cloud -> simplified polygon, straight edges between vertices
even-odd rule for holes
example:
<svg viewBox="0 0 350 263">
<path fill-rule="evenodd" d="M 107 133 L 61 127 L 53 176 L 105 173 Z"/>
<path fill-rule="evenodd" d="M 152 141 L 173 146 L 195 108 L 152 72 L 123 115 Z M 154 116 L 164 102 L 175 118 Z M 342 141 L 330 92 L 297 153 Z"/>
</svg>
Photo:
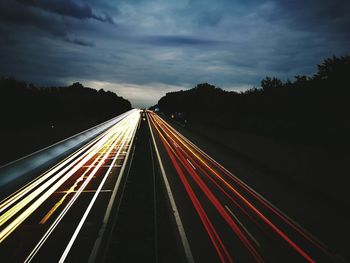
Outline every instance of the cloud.
<svg viewBox="0 0 350 263">
<path fill-rule="evenodd" d="M 152 45 L 169 46 L 185 46 L 183 45 L 190 46 L 212 46 L 224 43 L 224 41 L 221 41 L 209 39 L 204 39 L 196 37 L 187 36 L 175 35 L 160 35 L 156 36 L 152 36 L 144 37 L 143 40 L 147 43 L 154 44 Z"/>
<path fill-rule="evenodd" d="M 1 0 L 0 7 L 1 58 L 0 75 L 11 75 L 38 84 L 48 85 L 67 84 L 77 80 L 85 84 L 91 82 L 96 85 L 117 88 L 122 95 L 133 100 L 134 104 L 154 103 L 168 90 L 194 87 L 197 83 L 208 82 L 230 90 L 238 90 L 259 85 L 261 79 L 268 75 L 286 79 L 298 74 L 312 74 L 316 69 L 316 65 L 328 56 L 350 53 L 349 45 L 350 33 L 350 2 L 338 0 L 283 1 L 273 0 L 223 0 L 219 1 L 203 0 L 179 0 L 175 1 L 153 0 L 36 0 L 36 2 L 20 0 Z M 118 26 L 110 26 L 113 22 Z"/>
<path fill-rule="evenodd" d="M 327 36 L 331 36 L 337 35 L 338 38 L 343 37 L 349 39 L 350 35 L 349 27 L 350 29 L 350 2 L 345 0 L 335 0 L 331 1 L 325 0 L 311 0 L 307 1 L 299 0 L 288 1 L 275 1 L 276 7 L 277 7 L 274 19 L 277 21 L 279 20 L 278 16 L 283 17 L 287 20 L 289 25 L 299 30 L 316 32 L 326 34 Z M 279 14 L 285 14 L 282 16 Z"/>
<path fill-rule="evenodd" d="M 70 43 L 76 44 L 82 46 L 90 47 L 94 47 L 96 45 L 93 42 L 87 41 L 80 39 L 75 38 L 71 39 L 70 38 L 66 38 L 66 41 Z"/>
<path fill-rule="evenodd" d="M 68 43 L 83 46 L 91 47 L 95 46 L 94 42 L 89 40 L 84 40 L 78 37 L 73 37 L 69 36 L 75 31 L 84 29 L 88 25 L 80 25 L 71 20 L 64 19 L 58 16 L 48 13 L 36 8 L 32 8 L 29 4 L 24 5 L 19 3 L 18 1 L 10 0 L 5 0 L 0 3 L 0 20 L 2 23 L 0 29 L 3 33 L 1 38 L 14 42 L 14 38 L 19 41 L 17 36 L 24 33 L 24 31 L 30 31 L 33 35 L 40 36 L 40 33 L 34 31 L 38 30 L 49 34 Z M 99 20 L 110 21 L 107 23 L 113 23 L 112 17 L 107 16 Z M 81 11 L 80 15 L 74 11 L 74 7 L 70 12 L 71 14 L 75 13 L 77 17 L 81 17 L 85 14 Z M 36 1 L 24 1 L 26 2 L 37 3 Z M 64 13 L 64 9 L 62 6 L 61 13 Z M 13 30 L 15 26 L 17 28 Z"/>
<path fill-rule="evenodd" d="M 10 26 L 14 26 L 33 27 L 52 34 L 56 36 L 64 36 L 67 34 L 68 30 L 57 18 L 48 16 L 48 15 L 37 11 L 30 8 L 23 7 L 15 1 L 11 0 L 4 0 L 0 2 L 0 21 Z"/>
<path fill-rule="evenodd" d="M 109 15 L 100 16 L 95 14 L 92 9 L 91 6 L 86 3 L 78 3 L 72 0 L 17 0 L 19 3 L 30 6 L 42 9 L 43 10 L 52 12 L 60 15 L 72 17 L 79 19 L 95 19 L 102 22 L 107 22 L 111 24 L 115 24 L 113 20 Z"/>
</svg>

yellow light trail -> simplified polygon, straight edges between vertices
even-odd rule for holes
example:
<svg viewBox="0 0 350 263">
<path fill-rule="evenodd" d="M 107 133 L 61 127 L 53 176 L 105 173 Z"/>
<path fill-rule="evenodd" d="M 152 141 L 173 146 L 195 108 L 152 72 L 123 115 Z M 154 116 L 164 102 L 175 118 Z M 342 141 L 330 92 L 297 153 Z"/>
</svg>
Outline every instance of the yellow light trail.
<svg viewBox="0 0 350 263">
<path fill-rule="evenodd" d="M 66 248 L 61 257 L 59 261 L 60 263 L 64 262 L 77 237 L 83 225 L 97 198 L 107 178 L 109 173 L 112 168 L 112 166 L 111 166 L 106 173 L 103 179 L 94 195 L 92 200 L 91 200 L 89 205 L 79 223 Z M 132 139 L 132 134 L 134 136 L 137 125 L 139 121 L 140 116 L 139 113 L 135 114 L 134 114 L 133 118 L 130 122 L 128 131 L 125 132 L 126 136 L 122 144 L 117 153 L 117 155 L 113 161 L 112 164 L 116 162 L 118 156 L 123 148 L 124 145 L 128 142 L 129 147 L 130 147 L 130 143 Z"/>
<path fill-rule="evenodd" d="M 2 215 L 0 217 L 0 226 L 1 226 L 33 200 L 47 189 L 52 184 L 63 175 L 65 171 L 69 170 L 69 169 L 73 165 L 69 165 L 67 168 L 61 171 L 57 174 L 53 176 L 50 176 L 50 179 L 42 184 L 42 185 L 23 199 L 16 198 L 12 203 L 19 200 L 21 201 L 12 207 Z M 90 151 L 85 158 L 81 161 L 63 177 L 57 182 L 53 185 L 49 192 L 53 191 L 61 185 L 72 175 L 81 168 L 81 166 L 93 157 L 100 149 L 104 144 L 110 137 L 101 139 L 98 143 L 94 150 Z M 33 186 L 29 186 L 28 189 L 24 189 L 25 192 L 28 193 L 33 189 Z M 3 240 L 2 237 L 3 230 L 0 234 L 0 244 Z"/>
<path fill-rule="evenodd" d="M 96 169 L 89 175 L 88 180 L 84 182 L 84 184 L 80 187 L 76 193 L 69 202 L 64 209 L 52 224 L 50 227 L 29 255 L 25 261 L 27 263 L 27 262 L 31 262 L 32 260 L 45 242 L 54 230 L 58 224 L 64 216 L 75 201 L 83 191 L 86 186 L 91 179 L 94 175 L 97 172 L 98 168 L 94 168 Z M 96 191 L 94 197 L 100 192 L 103 184 L 108 175 L 111 168 L 112 167 L 110 167 L 102 181 L 99 187 Z M 113 147 L 111 147 L 110 151 L 99 161 L 103 162 L 104 160 L 109 154 Z M 123 147 L 120 147 L 115 157 L 115 161 L 117 159 L 122 148 Z M 121 144 L 122 146 L 126 142 L 126 138 L 125 136 L 120 140 L 123 140 Z M 127 133 L 126 129 L 123 134 Z M 128 130 L 129 130 L 133 127 L 129 127 Z M 87 211 L 89 211 L 90 204 L 89 206 Z M 102 164 L 98 164 L 99 167 Z M 117 141 L 114 143 L 117 144 Z M 78 227 L 76 230 L 77 231 Z"/>
<path fill-rule="evenodd" d="M 77 193 L 81 188 L 77 191 L 74 189 L 78 186 L 79 182 L 83 181 L 84 179 L 87 181 L 93 177 L 91 176 L 86 176 L 91 169 L 95 167 L 95 170 L 97 166 L 98 168 L 102 167 L 105 161 L 105 160 L 113 150 L 113 149 L 118 143 L 124 133 L 123 132 L 119 132 L 116 139 L 112 138 L 105 145 L 102 149 L 101 154 L 96 158 L 95 159 L 92 165 L 88 166 L 88 168 L 76 181 L 65 193 L 64 195 L 52 208 L 44 217 L 40 222 L 40 224 L 45 224 L 46 222 L 52 215 L 63 203 L 69 194 L 73 193 Z M 107 152 L 106 156 L 102 158 L 102 155 Z M 115 140 L 114 141 L 116 142 L 110 145 L 111 141 Z M 108 151 L 109 147 L 111 149 Z M 122 131 L 122 129 L 119 130 Z"/>
<path fill-rule="evenodd" d="M 19 213 L 19 215 L 8 224 L 0 233 L 0 243 L 4 241 L 23 221 L 27 218 L 61 186 L 85 164 L 97 154 L 100 153 L 98 157 L 94 160 L 100 160 L 98 164 L 90 175 L 90 179 L 104 163 L 107 157 L 104 153 L 110 146 L 110 152 L 113 150 L 111 146 L 116 144 L 122 136 L 126 129 L 129 125 L 131 117 L 135 115 L 135 112 L 133 112 L 112 127 L 90 143 L 64 160 L 58 165 L 23 187 L 15 193 L 11 195 L 2 202 L 0 206 L 0 213 L 6 211 L 0 215 L 0 226 L 4 225 L 10 219 Z M 26 209 L 24 208 L 29 205 Z"/>
</svg>

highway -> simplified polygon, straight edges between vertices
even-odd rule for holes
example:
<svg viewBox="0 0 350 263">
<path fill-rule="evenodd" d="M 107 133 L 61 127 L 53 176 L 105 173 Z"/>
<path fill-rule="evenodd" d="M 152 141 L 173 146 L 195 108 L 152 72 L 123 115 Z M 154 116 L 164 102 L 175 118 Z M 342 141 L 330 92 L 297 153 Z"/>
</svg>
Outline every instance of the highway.
<svg viewBox="0 0 350 263">
<path fill-rule="evenodd" d="M 154 142 L 160 153 L 161 162 L 164 167 L 164 172 L 167 177 L 185 233 L 184 246 L 188 245 L 188 253 L 194 261 L 201 262 L 341 262 L 325 245 L 259 194 L 177 131 L 163 119 L 152 112 L 148 112 L 149 123 L 155 138 Z"/>
<path fill-rule="evenodd" d="M 115 123 L 68 156 L 11 193 L 0 202 L 0 262 L 224 262 L 345 262 L 323 243 L 282 211 L 201 149 L 177 130 L 163 118 L 151 111 L 132 110 L 119 118 Z"/>
<path fill-rule="evenodd" d="M 124 160 L 128 154 L 136 131 L 139 124 L 140 116 L 139 110 L 131 111 L 118 122 L 78 150 L 1 201 L 0 206 L 0 262 L 49 262 L 80 261 L 85 262 L 89 261 L 90 253 L 105 222 L 107 214 L 113 201 L 113 193 L 118 190 L 118 186 L 121 180 Z"/>
</svg>

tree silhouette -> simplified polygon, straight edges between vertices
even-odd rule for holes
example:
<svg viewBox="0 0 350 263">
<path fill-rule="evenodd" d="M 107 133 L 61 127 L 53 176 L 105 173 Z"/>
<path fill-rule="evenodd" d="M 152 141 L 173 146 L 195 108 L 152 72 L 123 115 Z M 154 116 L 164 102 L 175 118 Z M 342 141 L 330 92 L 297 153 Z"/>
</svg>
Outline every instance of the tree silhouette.
<svg viewBox="0 0 350 263">
<path fill-rule="evenodd" d="M 311 77 L 300 75 L 295 76 L 295 80 L 283 82 L 276 77 L 265 77 L 261 82 L 261 87 L 256 87 L 240 93 L 225 91 L 207 83 L 199 84 L 194 88 L 189 90 L 168 93 L 158 101 L 158 105 L 163 112 L 170 115 L 176 112 L 185 112 L 189 123 L 200 123 L 214 126 L 241 130 L 245 132 L 255 133 L 280 138 L 298 143 L 302 143 L 330 149 L 344 149 L 349 146 L 350 122 L 348 122 L 348 112 L 350 112 L 350 56 L 327 58 L 319 65 L 315 74 Z"/>
<path fill-rule="evenodd" d="M 0 98 L 0 113 L 4 128 L 13 129 L 16 127 L 25 125 L 29 126 L 44 125 L 69 121 L 75 121 L 92 120 L 99 122 L 115 116 L 132 108 L 130 102 L 109 91 L 99 90 L 84 87 L 81 83 L 77 82 L 67 87 L 51 87 L 43 88 L 37 87 L 32 84 L 28 84 L 22 81 L 18 81 L 12 78 L 0 78 L 1 97 Z"/>
</svg>

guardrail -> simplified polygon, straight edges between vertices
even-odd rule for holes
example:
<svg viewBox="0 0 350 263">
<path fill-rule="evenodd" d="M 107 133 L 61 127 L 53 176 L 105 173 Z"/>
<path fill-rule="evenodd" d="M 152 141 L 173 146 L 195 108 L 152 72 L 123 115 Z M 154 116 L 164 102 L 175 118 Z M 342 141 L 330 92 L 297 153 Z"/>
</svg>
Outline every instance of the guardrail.
<svg viewBox="0 0 350 263">
<path fill-rule="evenodd" d="M 87 143 L 112 126 L 124 118 L 136 109 L 133 109 L 107 121 L 70 137 L 33 153 L 11 162 L 0 167 L 0 188 L 1 188 L 10 184 L 19 179 L 22 184 L 33 179 L 33 176 L 37 176 L 33 173 L 34 171 L 38 172 L 42 169 L 46 168 L 55 161 L 62 159 L 76 150 L 83 145 Z"/>
</svg>

